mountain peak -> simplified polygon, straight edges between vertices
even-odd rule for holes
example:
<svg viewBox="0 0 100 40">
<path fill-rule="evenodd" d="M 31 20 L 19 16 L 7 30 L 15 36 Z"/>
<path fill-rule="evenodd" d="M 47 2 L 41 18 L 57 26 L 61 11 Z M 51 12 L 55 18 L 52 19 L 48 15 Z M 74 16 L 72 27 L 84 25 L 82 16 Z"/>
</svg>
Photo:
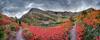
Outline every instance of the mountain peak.
<svg viewBox="0 0 100 40">
<path fill-rule="evenodd" d="M 39 11 L 43 11 L 43 10 L 36 8 L 31 8 L 30 11 L 37 11 L 35 12 Z"/>
</svg>

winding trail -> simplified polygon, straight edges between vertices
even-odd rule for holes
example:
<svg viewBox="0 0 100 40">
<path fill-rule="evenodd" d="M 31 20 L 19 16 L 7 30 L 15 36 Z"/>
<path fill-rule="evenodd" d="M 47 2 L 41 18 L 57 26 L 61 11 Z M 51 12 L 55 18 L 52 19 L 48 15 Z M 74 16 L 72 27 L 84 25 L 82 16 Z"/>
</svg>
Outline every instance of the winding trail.
<svg viewBox="0 0 100 40">
<path fill-rule="evenodd" d="M 16 33 L 16 40 L 24 40 L 24 39 L 22 34 L 23 30 L 21 26 L 20 28 Z"/>
<path fill-rule="evenodd" d="M 70 31 L 70 39 L 73 40 L 77 40 L 76 37 L 76 23 Z"/>
</svg>

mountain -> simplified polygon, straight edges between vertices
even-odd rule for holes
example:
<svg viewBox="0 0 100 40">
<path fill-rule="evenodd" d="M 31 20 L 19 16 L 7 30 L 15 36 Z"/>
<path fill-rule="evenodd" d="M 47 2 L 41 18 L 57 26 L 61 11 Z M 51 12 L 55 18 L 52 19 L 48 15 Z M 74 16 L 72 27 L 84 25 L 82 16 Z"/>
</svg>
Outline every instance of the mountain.
<svg viewBox="0 0 100 40">
<path fill-rule="evenodd" d="M 69 12 L 60 12 L 48 11 L 44 11 L 39 9 L 33 8 L 29 11 L 29 12 L 22 16 L 22 21 L 29 24 L 33 25 L 42 26 L 48 26 L 46 25 L 50 26 L 54 26 L 55 23 L 55 25 L 61 23 L 65 20 L 67 20 L 65 19 L 69 17 L 67 16 L 71 16 L 75 13 Z M 37 25 L 37 23 L 38 23 L 38 24 Z"/>
<path fill-rule="evenodd" d="M 76 16 L 80 15 L 81 14 L 88 13 L 92 11 L 94 11 L 94 9 L 92 8 L 90 8 L 86 10 L 79 12 L 70 12 L 64 11 L 66 12 L 60 12 L 48 11 L 44 11 L 36 8 L 32 8 L 29 12 L 22 16 L 22 21 L 28 24 L 34 25 L 37 26 L 54 26 L 54 23 L 56 25 L 62 23 L 64 22 L 62 21 L 64 21 L 68 18 L 72 18 L 72 19 Z"/>
</svg>

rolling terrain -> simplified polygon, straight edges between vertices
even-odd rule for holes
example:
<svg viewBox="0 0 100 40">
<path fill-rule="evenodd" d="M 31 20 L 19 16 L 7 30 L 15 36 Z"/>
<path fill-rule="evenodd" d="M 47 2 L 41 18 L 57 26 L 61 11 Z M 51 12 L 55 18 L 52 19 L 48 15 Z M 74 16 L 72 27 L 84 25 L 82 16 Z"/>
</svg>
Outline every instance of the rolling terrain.
<svg viewBox="0 0 100 40">
<path fill-rule="evenodd" d="M 77 35 L 76 38 L 76 40 L 100 40 L 100 10 L 96 10 L 92 8 L 79 12 L 66 12 L 68 11 L 62 12 L 47 11 L 39 10 L 41 9 L 32 8 L 29 12 L 24 15 L 23 15 L 21 19 L 17 19 L 15 16 L 15 18 L 13 17 L 9 17 L 0 13 L 0 40 L 21 40 L 21 39 L 26 40 L 68 40 L 70 39 L 72 35 L 70 35 L 70 30 L 74 28 L 75 27 L 76 27 L 75 30 L 76 34 L 73 35 Z M 16 35 L 18 36 L 15 35 L 19 33 L 17 32 L 22 31 L 20 35 L 24 36 L 20 39 L 18 39 L 16 39 L 20 36 Z M 22 28 L 22 30 L 19 29 Z"/>
</svg>

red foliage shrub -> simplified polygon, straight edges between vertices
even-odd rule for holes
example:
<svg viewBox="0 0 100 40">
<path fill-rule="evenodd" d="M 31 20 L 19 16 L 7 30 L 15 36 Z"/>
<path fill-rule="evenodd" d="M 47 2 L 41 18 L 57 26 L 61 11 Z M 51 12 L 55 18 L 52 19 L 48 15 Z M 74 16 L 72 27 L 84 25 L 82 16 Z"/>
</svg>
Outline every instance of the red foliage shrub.
<svg viewBox="0 0 100 40">
<path fill-rule="evenodd" d="M 83 39 L 84 31 L 84 25 L 80 23 L 81 24 L 77 24 L 76 27 L 77 36 L 77 40 L 82 40 Z"/>
<path fill-rule="evenodd" d="M 9 19 L 3 18 L 4 19 L 0 19 L 0 25 L 5 25 L 10 23 L 11 21 Z"/>
<path fill-rule="evenodd" d="M 29 29 L 28 29 L 32 34 L 34 36 L 30 37 L 28 36 L 27 40 L 68 40 L 68 28 L 71 28 L 72 24 L 71 21 L 66 21 L 66 22 L 58 26 L 54 27 L 48 27 L 46 28 L 33 26 L 29 26 Z M 26 34 L 28 33 L 24 33 L 24 35 Z"/>
<path fill-rule="evenodd" d="M 98 36 L 97 35 L 96 40 L 100 40 L 100 36 Z"/>
</svg>

